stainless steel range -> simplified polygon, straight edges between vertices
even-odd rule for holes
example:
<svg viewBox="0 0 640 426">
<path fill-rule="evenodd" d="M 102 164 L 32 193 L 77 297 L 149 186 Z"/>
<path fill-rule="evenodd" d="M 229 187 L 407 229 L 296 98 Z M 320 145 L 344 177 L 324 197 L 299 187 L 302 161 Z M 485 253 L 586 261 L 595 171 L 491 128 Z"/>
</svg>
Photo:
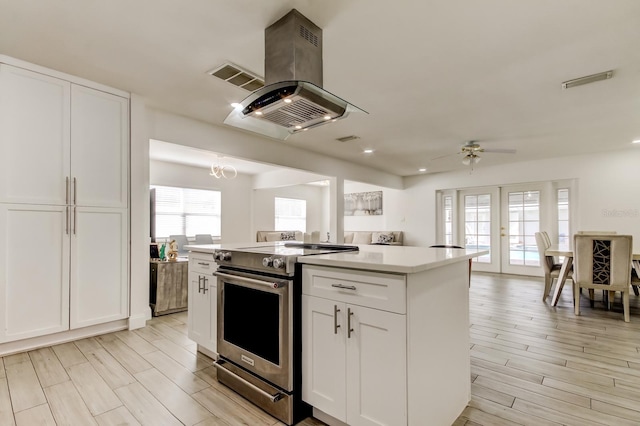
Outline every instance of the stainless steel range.
<svg viewBox="0 0 640 426">
<path fill-rule="evenodd" d="M 341 251 L 358 251 L 358 246 L 321 244 L 279 243 L 273 245 L 215 250 L 214 257 L 218 263 L 217 278 L 217 348 L 220 356 L 215 365 L 218 371 L 218 380 L 223 383 L 286 424 L 291 425 L 310 415 L 310 407 L 301 400 L 300 392 L 301 382 L 301 292 L 299 256 L 323 254 Z"/>
</svg>

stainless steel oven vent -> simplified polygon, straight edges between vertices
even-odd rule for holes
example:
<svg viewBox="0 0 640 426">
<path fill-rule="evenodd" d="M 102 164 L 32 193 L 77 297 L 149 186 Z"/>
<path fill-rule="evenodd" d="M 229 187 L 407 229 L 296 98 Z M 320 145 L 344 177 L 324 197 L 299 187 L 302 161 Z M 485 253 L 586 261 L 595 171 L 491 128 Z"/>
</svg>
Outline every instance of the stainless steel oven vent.
<svg viewBox="0 0 640 426">
<path fill-rule="evenodd" d="M 292 134 L 344 118 L 351 112 L 366 112 L 342 99 L 323 89 L 322 44 L 322 30 L 312 22 L 294 9 L 265 30 L 265 86 L 249 95 L 223 122 L 226 124 L 275 138 L 284 140 Z"/>
</svg>

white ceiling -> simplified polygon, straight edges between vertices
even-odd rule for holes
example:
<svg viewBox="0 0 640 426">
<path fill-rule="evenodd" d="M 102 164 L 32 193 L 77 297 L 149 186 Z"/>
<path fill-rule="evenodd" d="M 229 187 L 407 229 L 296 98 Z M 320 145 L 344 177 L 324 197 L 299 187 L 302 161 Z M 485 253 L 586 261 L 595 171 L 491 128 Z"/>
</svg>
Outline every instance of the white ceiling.
<svg viewBox="0 0 640 426">
<path fill-rule="evenodd" d="M 143 95 L 152 107 L 220 125 L 231 109 L 230 103 L 244 99 L 247 92 L 208 75 L 207 71 L 229 61 L 264 76 L 264 29 L 294 7 L 323 29 L 324 88 L 370 113 L 353 114 L 343 120 L 293 136 L 282 142 L 404 176 L 416 174 L 421 166 L 432 172 L 462 168 L 459 146 L 469 140 L 477 140 L 483 147 L 517 149 L 517 154 L 485 153 L 478 168 L 491 164 L 616 149 L 633 149 L 629 142 L 640 137 L 640 0 L 398 0 L 269 0 L 191 0 L 183 3 L 172 0 L 58 0 L 54 1 L 0 0 L 0 53 Z M 614 79 L 566 90 L 561 89 L 562 81 L 613 69 Z M 344 144 L 334 139 L 355 134 L 361 138 Z M 370 155 L 362 155 L 364 147 L 376 150 Z"/>
</svg>

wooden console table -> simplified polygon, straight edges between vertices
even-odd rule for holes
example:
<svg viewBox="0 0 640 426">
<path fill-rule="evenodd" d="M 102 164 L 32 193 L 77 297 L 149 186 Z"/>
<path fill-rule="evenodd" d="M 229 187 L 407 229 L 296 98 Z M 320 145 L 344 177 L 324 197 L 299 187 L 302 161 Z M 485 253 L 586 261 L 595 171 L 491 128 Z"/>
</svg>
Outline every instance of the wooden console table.
<svg viewBox="0 0 640 426">
<path fill-rule="evenodd" d="M 188 267 L 189 263 L 187 258 L 179 258 L 175 261 L 162 261 L 155 259 L 150 260 L 150 297 L 149 301 L 153 316 L 168 314 L 187 310 L 188 294 Z"/>
</svg>

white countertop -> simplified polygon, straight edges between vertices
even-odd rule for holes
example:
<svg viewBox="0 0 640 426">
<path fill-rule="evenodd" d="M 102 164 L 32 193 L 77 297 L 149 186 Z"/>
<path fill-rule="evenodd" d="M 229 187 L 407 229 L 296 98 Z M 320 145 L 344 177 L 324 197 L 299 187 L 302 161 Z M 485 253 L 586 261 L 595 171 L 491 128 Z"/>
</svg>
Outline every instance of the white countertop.
<svg viewBox="0 0 640 426">
<path fill-rule="evenodd" d="M 405 246 L 359 245 L 359 251 L 299 257 L 298 262 L 308 264 L 356 269 L 385 272 L 402 273 L 414 273 L 440 267 L 448 264 L 465 261 L 489 252 L 485 250 L 479 251 L 474 250 Z"/>
<path fill-rule="evenodd" d="M 359 251 L 307 256 L 298 256 L 298 262 L 308 264 L 395 273 L 414 273 L 443 266 L 452 263 L 465 261 L 489 252 L 485 250 L 480 251 L 472 250 L 407 246 L 365 245 L 359 245 Z M 274 242 L 260 243 L 252 243 L 194 245 L 186 245 L 185 248 L 195 252 L 212 253 L 217 249 L 228 249 L 274 245 Z"/>
</svg>

